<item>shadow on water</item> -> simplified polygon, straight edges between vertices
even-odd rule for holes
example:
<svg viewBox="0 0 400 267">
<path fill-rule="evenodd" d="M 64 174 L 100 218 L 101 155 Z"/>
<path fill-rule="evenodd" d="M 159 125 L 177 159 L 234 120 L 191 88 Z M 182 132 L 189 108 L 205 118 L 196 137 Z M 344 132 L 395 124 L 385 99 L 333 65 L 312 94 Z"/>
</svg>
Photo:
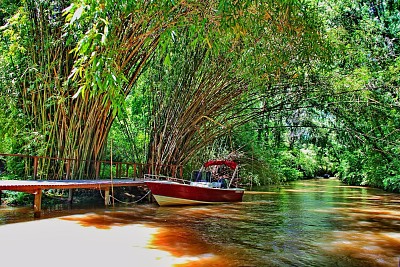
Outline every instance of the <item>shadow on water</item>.
<svg viewBox="0 0 400 267">
<path fill-rule="evenodd" d="M 400 196 L 369 188 L 345 186 L 335 179 L 322 179 L 296 182 L 285 186 L 264 189 L 268 192 L 250 192 L 246 194 L 242 203 L 207 206 L 179 207 L 160 207 L 151 204 L 130 206 L 119 206 L 111 209 L 95 208 L 89 209 L 82 208 L 47 212 L 46 217 L 60 217 L 56 220 L 77 225 L 84 229 L 94 229 L 99 238 L 109 231 L 120 229 L 129 229 L 135 225 L 141 228 L 132 228 L 130 235 L 135 236 L 145 229 L 150 229 L 152 234 L 145 246 L 149 251 L 163 251 L 175 259 L 169 266 L 394 266 L 398 266 L 400 251 Z M 1 210 L 0 217 L 9 216 L 18 221 L 18 216 Z M 151 266 L 138 264 L 134 266 Z"/>
</svg>

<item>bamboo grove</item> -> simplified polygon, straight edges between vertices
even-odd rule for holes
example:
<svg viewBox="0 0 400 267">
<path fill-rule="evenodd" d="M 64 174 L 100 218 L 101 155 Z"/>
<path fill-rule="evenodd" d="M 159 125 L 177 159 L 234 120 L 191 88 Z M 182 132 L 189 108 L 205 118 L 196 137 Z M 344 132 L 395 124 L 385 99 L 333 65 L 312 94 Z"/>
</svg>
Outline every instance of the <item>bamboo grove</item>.
<svg viewBox="0 0 400 267">
<path fill-rule="evenodd" d="M 0 152 L 40 155 L 75 160 L 72 169 L 74 179 L 94 176 L 93 162 L 109 158 L 153 164 L 157 166 L 173 164 L 190 166 L 212 157 L 234 157 L 243 163 L 244 173 L 260 184 L 272 183 L 330 173 L 351 184 L 368 184 L 392 190 L 399 190 L 399 130 L 398 75 L 399 3 L 395 1 L 335 1 L 242 1 L 210 0 L 199 1 L 57 0 L 51 1 L 7 0 L 0 7 L 1 31 L 0 84 L 0 105 L 4 107 L 0 114 L 2 143 Z M 40 167 L 42 174 L 54 170 L 61 178 L 65 172 L 64 162 L 43 162 Z"/>
</svg>

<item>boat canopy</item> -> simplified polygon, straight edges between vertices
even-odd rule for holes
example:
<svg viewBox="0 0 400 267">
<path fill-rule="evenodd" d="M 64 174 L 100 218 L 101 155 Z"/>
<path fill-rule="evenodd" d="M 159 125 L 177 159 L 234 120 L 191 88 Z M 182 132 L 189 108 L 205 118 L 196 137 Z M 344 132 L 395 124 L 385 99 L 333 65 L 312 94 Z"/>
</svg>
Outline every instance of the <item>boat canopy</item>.
<svg viewBox="0 0 400 267">
<path fill-rule="evenodd" d="M 238 164 L 236 162 L 227 160 L 211 160 L 205 163 L 204 162 L 204 167 L 206 168 L 210 166 L 217 165 L 225 165 L 234 170 L 235 170 Z"/>
</svg>

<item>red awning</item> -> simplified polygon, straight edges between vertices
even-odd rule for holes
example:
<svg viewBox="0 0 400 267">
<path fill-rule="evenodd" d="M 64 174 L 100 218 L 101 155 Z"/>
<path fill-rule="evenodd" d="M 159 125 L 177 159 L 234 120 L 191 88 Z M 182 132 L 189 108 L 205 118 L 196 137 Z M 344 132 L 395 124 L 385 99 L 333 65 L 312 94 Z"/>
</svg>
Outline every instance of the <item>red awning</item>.
<svg viewBox="0 0 400 267">
<path fill-rule="evenodd" d="M 234 170 L 237 166 L 238 164 L 236 162 L 227 160 L 211 160 L 205 163 L 204 162 L 204 167 L 207 167 L 215 165 L 225 165 Z"/>
</svg>

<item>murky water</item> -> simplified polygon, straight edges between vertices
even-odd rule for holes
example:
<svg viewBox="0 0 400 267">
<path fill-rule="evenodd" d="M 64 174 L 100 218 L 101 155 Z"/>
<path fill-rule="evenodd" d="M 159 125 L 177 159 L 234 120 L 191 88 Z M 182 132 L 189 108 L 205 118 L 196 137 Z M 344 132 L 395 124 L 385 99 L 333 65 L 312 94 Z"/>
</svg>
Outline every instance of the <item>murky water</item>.
<svg viewBox="0 0 400 267">
<path fill-rule="evenodd" d="M 346 186 L 333 179 L 322 179 L 296 182 L 290 185 L 270 188 L 262 192 L 249 192 L 245 195 L 243 203 L 208 206 L 178 207 L 159 207 L 154 204 L 137 205 L 105 209 L 100 207 L 88 209 L 83 207 L 71 209 L 58 207 L 45 211 L 43 219 L 32 221 L 33 213 L 31 208 L 0 208 L 0 247 L 0 261 L 8 266 L 20 266 L 37 263 L 41 266 L 85 266 L 258 266 L 398 266 L 400 257 L 400 195 L 373 189 Z"/>
</svg>

